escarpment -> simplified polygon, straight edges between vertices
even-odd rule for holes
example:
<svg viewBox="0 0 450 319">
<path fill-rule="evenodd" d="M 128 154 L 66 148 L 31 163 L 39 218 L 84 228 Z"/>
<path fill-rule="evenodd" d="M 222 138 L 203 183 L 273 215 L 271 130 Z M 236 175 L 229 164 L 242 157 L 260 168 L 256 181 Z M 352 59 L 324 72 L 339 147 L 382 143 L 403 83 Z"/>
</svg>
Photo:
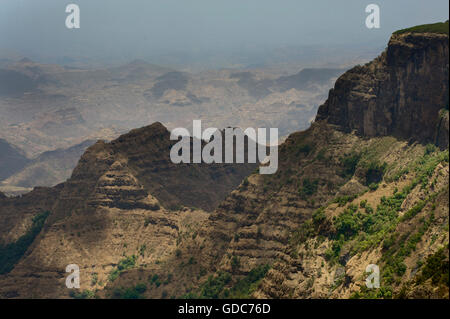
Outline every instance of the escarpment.
<svg viewBox="0 0 450 319">
<path fill-rule="evenodd" d="M 276 174 L 267 176 L 251 175 L 218 207 L 201 230 L 197 245 L 192 240 L 182 244 L 184 254 L 195 256 L 201 254 L 200 265 L 212 271 L 219 280 L 224 273 L 230 273 L 234 279 L 217 296 L 228 296 L 259 267 L 266 264 L 272 266 L 256 290 L 242 295 L 265 298 L 334 298 L 365 297 L 378 298 L 409 297 L 421 293 L 431 298 L 448 297 L 448 283 L 423 284 L 421 278 L 426 260 L 448 245 L 448 231 L 440 225 L 448 223 L 448 203 L 442 199 L 448 195 L 448 36 L 439 34 L 406 33 L 392 36 L 387 49 L 382 55 L 366 65 L 353 68 L 339 78 L 327 101 L 320 108 L 316 120 L 308 130 L 290 135 L 280 148 L 280 165 Z M 382 289 L 371 291 L 364 290 L 364 268 L 371 263 L 380 265 L 382 273 Z M 211 283 L 205 276 L 192 296 L 207 296 Z M 448 267 L 448 255 L 440 255 L 443 268 Z"/>
<path fill-rule="evenodd" d="M 355 131 L 360 135 L 370 137 L 391 135 L 408 140 L 418 141 L 424 143 L 436 143 L 442 148 L 446 148 L 448 144 L 448 118 L 442 118 L 440 111 L 448 112 L 449 90 L 449 48 L 448 35 L 432 33 L 406 33 L 392 35 L 386 51 L 373 61 L 363 66 L 357 66 L 348 71 L 337 80 L 334 88 L 330 91 L 328 99 L 319 109 L 316 121 L 324 120 L 348 132 Z"/>
<path fill-rule="evenodd" d="M 368 64 L 351 69 L 339 78 L 309 129 L 291 134 L 279 147 L 279 169 L 273 176 L 250 173 L 257 165 L 233 164 L 173 164 L 169 159 L 170 146 L 169 133 L 160 123 L 134 130 L 110 143 L 98 142 L 87 150 L 68 181 L 52 189 L 38 189 L 19 198 L 0 198 L 0 214 L 7 217 L 0 224 L 9 234 L 0 239 L 9 244 L 26 232 L 33 216 L 43 210 L 51 211 L 43 229 L 11 272 L 0 277 L 0 298 L 29 297 L 123 298 L 139 284 L 138 297 L 155 298 L 183 297 L 224 298 L 448 298 L 448 269 L 449 217 L 448 194 L 449 163 L 448 144 L 448 36 L 441 34 L 407 32 L 393 35 L 385 52 Z M 64 285 L 66 264 L 77 263 L 82 271 L 81 290 L 71 295 Z M 380 288 L 365 289 L 366 267 L 372 263 L 380 267 Z"/>
</svg>

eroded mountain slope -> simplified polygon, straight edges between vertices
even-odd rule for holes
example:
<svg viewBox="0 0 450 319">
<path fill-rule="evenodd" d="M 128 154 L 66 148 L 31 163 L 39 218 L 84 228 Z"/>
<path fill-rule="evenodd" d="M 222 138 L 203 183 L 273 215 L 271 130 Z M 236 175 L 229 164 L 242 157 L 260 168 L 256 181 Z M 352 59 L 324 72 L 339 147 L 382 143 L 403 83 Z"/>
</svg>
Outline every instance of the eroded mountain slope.
<svg viewBox="0 0 450 319">
<path fill-rule="evenodd" d="M 327 101 L 320 109 L 316 122 L 307 131 L 290 135 L 280 149 L 280 170 L 273 176 L 252 175 L 219 206 L 199 232 L 201 238 L 181 244 L 187 256 L 202 256 L 196 269 L 201 278 L 185 290 L 190 296 L 207 297 L 246 296 L 281 298 L 416 297 L 448 297 L 448 36 L 439 34 L 405 33 L 393 36 L 385 53 L 368 65 L 354 68 L 339 78 Z M 381 288 L 370 291 L 364 288 L 366 266 L 373 263 L 381 268 Z M 261 283 L 261 277 L 243 292 L 238 289 L 264 264 L 273 266 Z M 214 276 L 209 279 L 201 269 L 208 269 Z"/>
<path fill-rule="evenodd" d="M 211 210 L 255 168 L 257 164 L 217 164 L 213 165 L 173 164 L 169 157 L 171 146 L 177 141 L 169 141 L 170 133 L 159 122 L 147 127 L 134 130 L 109 143 L 100 141 L 90 147 L 81 158 L 71 177 L 65 182 L 53 188 L 37 188 L 30 193 L 19 197 L 0 199 L 0 210 L 2 217 L 2 254 L 12 254 L 12 264 L 17 263 L 13 270 L 2 278 L 2 296 L 13 297 L 37 296 L 41 294 L 51 296 L 67 296 L 68 291 L 61 284 L 60 276 L 68 264 L 77 263 L 88 274 L 94 274 L 106 284 L 108 275 L 122 258 L 137 252 L 140 257 L 133 261 L 140 265 L 162 259 L 173 252 L 178 236 L 187 228 L 197 228 L 208 215 L 205 210 Z M 34 218 L 48 211 L 46 221 L 40 234 L 32 243 L 25 239 L 30 246 L 24 247 L 24 239 L 29 237 L 29 231 L 33 226 Z M 19 260 L 13 260 L 19 251 L 25 255 Z"/>
<path fill-rule="evenodd" d="M 392 37 L 386 52 L 366 66 L 354 68 L 339 79 L 310 129 L 291 134 L 279 148 L 279 169 L 276 174 L 264 176 L 248 171 L 237 174 L 244 181 L 223 179 L 231 193 L 222 201 L 212 196 L 198 196 L 219 188 L 212 176 L 224 173 L 225 167 L 201 165 L 176 167 L 162 159 L 169 154 L 166 132 L 159 124 L 133 131 L 111 143 L 99 142 L 87 150 L 69 180 L 57 188 L 57 197 L 41 233 L 9 274 L 0 277 L 2 297 L 71 297 L 156 298 L 181 297 L 336 298 L 360 297 L 379 298 L 448 298 L 448 189 L 449 167 L 448 142 L 448 37 L 439 34 L 403 33 Z M 77 262 L 82 270 L 82 290 L 71 293 L 64 285 L 65 265 Z M 380 267 L 381 288 L 365 289 L 365 269 L 371 263 Z M 187 208 L 170 210 L 171 203 L 189 205 L 193 199 L 199 200 L 197 207 L 208 207 L 210 201 L 221 203 L 212 213 Z M 178 198 L 173 198 L 181 184 L 188 187 Z M 13 228 L 13 222 L 2 227 Z"/>
</svg>

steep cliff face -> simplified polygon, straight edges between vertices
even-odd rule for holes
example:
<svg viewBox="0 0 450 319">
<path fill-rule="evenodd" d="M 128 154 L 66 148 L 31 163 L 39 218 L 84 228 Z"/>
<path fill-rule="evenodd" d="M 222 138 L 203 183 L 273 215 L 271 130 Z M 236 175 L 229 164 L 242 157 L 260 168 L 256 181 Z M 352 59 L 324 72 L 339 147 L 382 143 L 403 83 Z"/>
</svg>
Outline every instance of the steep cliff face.
<svg viewBox="0 0 450 319">
<path fill-rule="evenodd" d="M 448 298 L 448 281 L 444 275 L 448 269 L 448 223 L 448 43 L 448 36 L 439 34 L 405 33 L 392 36 L 386 52 L 369 64 L 353 68 L 340 77 L 325 104 L 321 106 L 316 121 L 307 131 L 291 134 L 280 148 L 280 168 L 276 174 L 269 176 L 252 175 L 225 199 L 200 230 L 196 240 L 180 243 L 184 256 L 201 256 L 197 270 L 190 271 L 198 276 L 190 296 L 212 297 L 208 293 L 210 288 L 218 289 L 218 297 L 235 296 L 251 296 L 265 298 L 393 298 Z M 365 269 L 370 263 L 380 266 L 382 287 L 374 290 L 365 289 Z M 265 263 L 272 266 L 258 287 L 242 292 L 237 289 Z M 231 283 L 222 286 L 201 276 L 201 268 L 207 269 L 221 281 L 225 272 L 231 274 Z M 436 279 L 430 279 L 429 272 L 435 266 Z M 434 148 L 435 143 L 441 150 Z"/>
<path fill-rule="evenodd" d="M 448 36 L 444 34 L 426 33 L 406 33 L 392 35 L 386 51 L 373 61 L 363 66 L 357 66 L 347 72 L 337 80 L 334 88 L 330 91 L 328 100 L 319 109 L 316 121 L 325 120 L 348 132 L 354 130 L 360 135 L 370 137 L 391 135 L 408 140 L 414 140 L 424 143 L 435 143 L 444 149 L 448 144 L 448 118 L 441 123 L 440 110 L 448 110 L 449 92 L 449 53 Z"/>
</svg>

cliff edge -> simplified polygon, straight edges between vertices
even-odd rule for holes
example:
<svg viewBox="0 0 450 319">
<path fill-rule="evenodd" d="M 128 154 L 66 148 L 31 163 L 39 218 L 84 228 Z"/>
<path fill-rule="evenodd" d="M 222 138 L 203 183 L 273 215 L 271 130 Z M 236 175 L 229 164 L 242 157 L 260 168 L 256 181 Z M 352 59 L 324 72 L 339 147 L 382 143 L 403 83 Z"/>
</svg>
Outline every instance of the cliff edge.
<svg viewBox="0 0 450 319">
<path fill-rule="evenodd" d="M 363 66 L 356 66 L 344 74 L 337 80 L 334 88 L 330 90 L 328 100 L 319 108 L 316 121 L 326 121 L 347 132 L 354 131 L 359 135 L 370 137 L 391 135 L 408 140 L 414 140 L 423 143 L 433 143 L 443 149 L 448 147 L 448 112 L 449 90 L 449 43 L 447 34 L 433 33 L 421 33 L 405 32 L 392 35 L 387 48 L 378 58 Z"/>
</svg>

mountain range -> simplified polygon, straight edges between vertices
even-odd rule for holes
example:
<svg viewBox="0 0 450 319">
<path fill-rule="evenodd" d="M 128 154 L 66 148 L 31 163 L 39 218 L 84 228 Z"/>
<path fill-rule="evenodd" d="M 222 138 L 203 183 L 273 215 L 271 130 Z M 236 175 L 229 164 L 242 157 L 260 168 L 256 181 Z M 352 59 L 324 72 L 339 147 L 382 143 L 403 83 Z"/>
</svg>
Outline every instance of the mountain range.
<svg viewBox="0 0 450 319">
<path fill-rule="evenodd" d="M 16 197 L 0 196 L 0 297 L 5 298 L 397 298 L 449 298 L 449 201 L 448 105 L 449 95 L 448 21 L 444 31 L 414 28 L 392 34 L 385 51 L 369 63 L 353 67 L 338 78 L 310 127 L 290 134 L 279 148 L 279 169 L 274 175 L 259 175 L 256 164 L 173 164 L 169 158 L 169 131 L 159 122 L 133 130 L 109 142 L 99 141 L 85 150 L 68 180 L 53 187 L 37 187 L 29 193 Z M 326 76 L 305 70 L 296 75 L 269 80 L 245 73 L 218 72 L 230 88 L 240 87 L 255 108 L 260 101 L 283 98 L 287 103 L 273 102 L 280 114 L 286 114 L 287 105 L 296 104 L 297 94 L 306 84 L 299 80 L 304 72 L 323 85 L 335 71 L 326 70 Z M 191 86 L 195 81 L 183 72 L 169 71 L 157 76 L 153 87 L 135 89 L 148 94 L 147 99 L 179 109 L 205 96 Z M 72 290 L 65 287 L 66 267 L 69 263 L 80 266 L 81 290 Z M 376 265 L 380 270 L 380 288 L 370 289 L 365 285 L 368 265 Z M 212 81 L 208 90 L 225 88 Z M 244 105 L 240 111 L 251 109 Z"/>
<path fill-rule="evenodd" d="M 190 128 L 193 120 L 202 120 L 208 127 L 278 127 L 281 138 L 298 128 L 303 129 L 307 128 L 317 112 L 318 105 L 325 97 L 328 88 L 344 70 L 325 68 L 303 69 L 292 75 L 275 74 L 265 69 L 236 70 L 232 69 L 212 70 L 195 73 L 190 73 L 150 64 L 142 60 L 136 60 L 122 66 L 99 69 L 83 69 L 57 65 L 36 63 L 28 58 L 0 67 L 0 124 L 3 128 L 0 137 L 14 148 L 20 150 L 30 163 L 22 172 L 13 166 L 8 167 L 10 178 L 0 176 L 0 190 L 10 195 L 23 193 L 36 186 L 53 186 L 64 181 L 69 176 L 81 154 L 91 142 L 100 139 L 110 141 L 133 128 L 159 121 L 169 128 L 182 127 Z M 63 152 L 60 162 L 56 163 L 54 158 Z"/>
</svg>

